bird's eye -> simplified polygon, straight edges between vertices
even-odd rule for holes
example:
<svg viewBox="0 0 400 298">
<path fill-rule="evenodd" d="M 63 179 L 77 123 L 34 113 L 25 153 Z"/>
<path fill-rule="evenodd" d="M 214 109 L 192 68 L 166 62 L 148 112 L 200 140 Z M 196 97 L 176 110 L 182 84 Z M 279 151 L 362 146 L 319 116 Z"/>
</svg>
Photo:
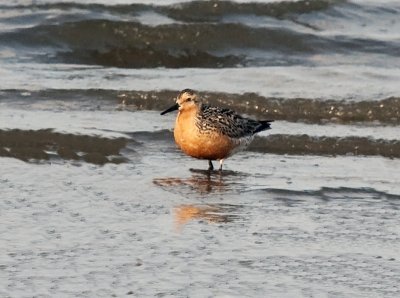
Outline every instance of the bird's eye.
<svg viewBox="0 0 400 298">
<path fill-rule="evenodd" d="M 188 99 L 187 97 L 187 101 L 192 101 L 192 98 L 189 97 Z"/>
</svg>

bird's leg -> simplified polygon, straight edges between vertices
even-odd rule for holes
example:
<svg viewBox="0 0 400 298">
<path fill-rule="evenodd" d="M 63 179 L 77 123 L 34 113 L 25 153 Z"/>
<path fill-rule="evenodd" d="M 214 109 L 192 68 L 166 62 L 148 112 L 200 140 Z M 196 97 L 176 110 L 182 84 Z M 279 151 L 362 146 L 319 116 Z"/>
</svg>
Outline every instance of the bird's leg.
<svg viewBox="0 0 400 298">
<path fill-rule="evenodd" d="M 208 170 L 211 171 L 215 168 L 214 167 L 211 160 L 209 160 L 209 166 Z"/>
<path fill-rule="evenodd" d="M 220 159 L 219 163 L 220 163 L 219 171 L 222 171 L 223 163 L 224 159 Z"/>
</svg>

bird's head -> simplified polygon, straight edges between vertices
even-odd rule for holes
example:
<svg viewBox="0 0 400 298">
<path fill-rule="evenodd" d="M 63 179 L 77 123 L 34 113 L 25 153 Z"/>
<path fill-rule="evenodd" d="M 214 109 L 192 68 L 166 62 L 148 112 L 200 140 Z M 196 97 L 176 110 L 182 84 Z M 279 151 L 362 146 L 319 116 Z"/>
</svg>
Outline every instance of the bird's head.
<svg viewBox="0 0 400 298">
<path fill-rule="evenodd" d="M 161 113 L 161 115 L 171 112 L 175 110 L 185 110 L 193 108 L 197 106 L 199 102 L 196 92 L 190 89 L 183 89 L 178 95 L 176 99 L 176 103 L 172 106 Z"/>
</svg>

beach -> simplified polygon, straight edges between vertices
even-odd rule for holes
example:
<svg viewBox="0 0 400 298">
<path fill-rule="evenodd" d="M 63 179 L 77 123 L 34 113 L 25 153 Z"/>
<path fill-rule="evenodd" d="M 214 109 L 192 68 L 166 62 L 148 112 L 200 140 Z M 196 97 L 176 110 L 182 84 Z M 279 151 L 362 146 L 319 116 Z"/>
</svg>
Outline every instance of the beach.
<svg viewBox="0 0 400 298">
<path fill-rule="evenodd" d="M 117 1 L 111 5 L 104 1 L 5 1 L 0 7 L 0 163 L 1 215 L 0 236 L 3 252 L 0 262 L 0 297 L 393 297 L 400 295 L 400 210 L 400 106 L 398 37 L 400 5 L 395 1 L 289 1 L 243 2 L 203 1 Z M 177 149 L 173 135 L 176 112 L 161 116 L 160 112 L 172 105 L 179 91 L 186 88 L 195 89 L 205 103 L 233 109 L 245 116 L 260 120 L 274 119 L 271 130 L 261 132 L 247 149 L 227 159 L 223 171 L 207 171 L 207 161 L 190 158 Z"/>
</svg>

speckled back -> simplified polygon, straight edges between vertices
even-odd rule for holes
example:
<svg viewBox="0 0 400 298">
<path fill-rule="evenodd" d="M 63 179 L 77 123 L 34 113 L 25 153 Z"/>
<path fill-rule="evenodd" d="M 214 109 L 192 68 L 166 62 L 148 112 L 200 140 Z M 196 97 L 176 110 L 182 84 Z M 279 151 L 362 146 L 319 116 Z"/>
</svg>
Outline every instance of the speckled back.
<svg viewBox="0 0 400 298">
<path fill-rule="evenodd" d="M 257 132 L 264 129 L 260 129 L 263 125 L 261 122 L 243 117 L 237 114 L 233 111 L 229 109 L 216 107 L 212 107 L 207 105 L 202 104 L 199 109 L 199 111 L 196 116 L 196 125 L 199 129 L 201 133 L 206 133 L 217 132 L 228 136 L 232 138 L 241 138 L 252 135 Z"/>
</svg>

